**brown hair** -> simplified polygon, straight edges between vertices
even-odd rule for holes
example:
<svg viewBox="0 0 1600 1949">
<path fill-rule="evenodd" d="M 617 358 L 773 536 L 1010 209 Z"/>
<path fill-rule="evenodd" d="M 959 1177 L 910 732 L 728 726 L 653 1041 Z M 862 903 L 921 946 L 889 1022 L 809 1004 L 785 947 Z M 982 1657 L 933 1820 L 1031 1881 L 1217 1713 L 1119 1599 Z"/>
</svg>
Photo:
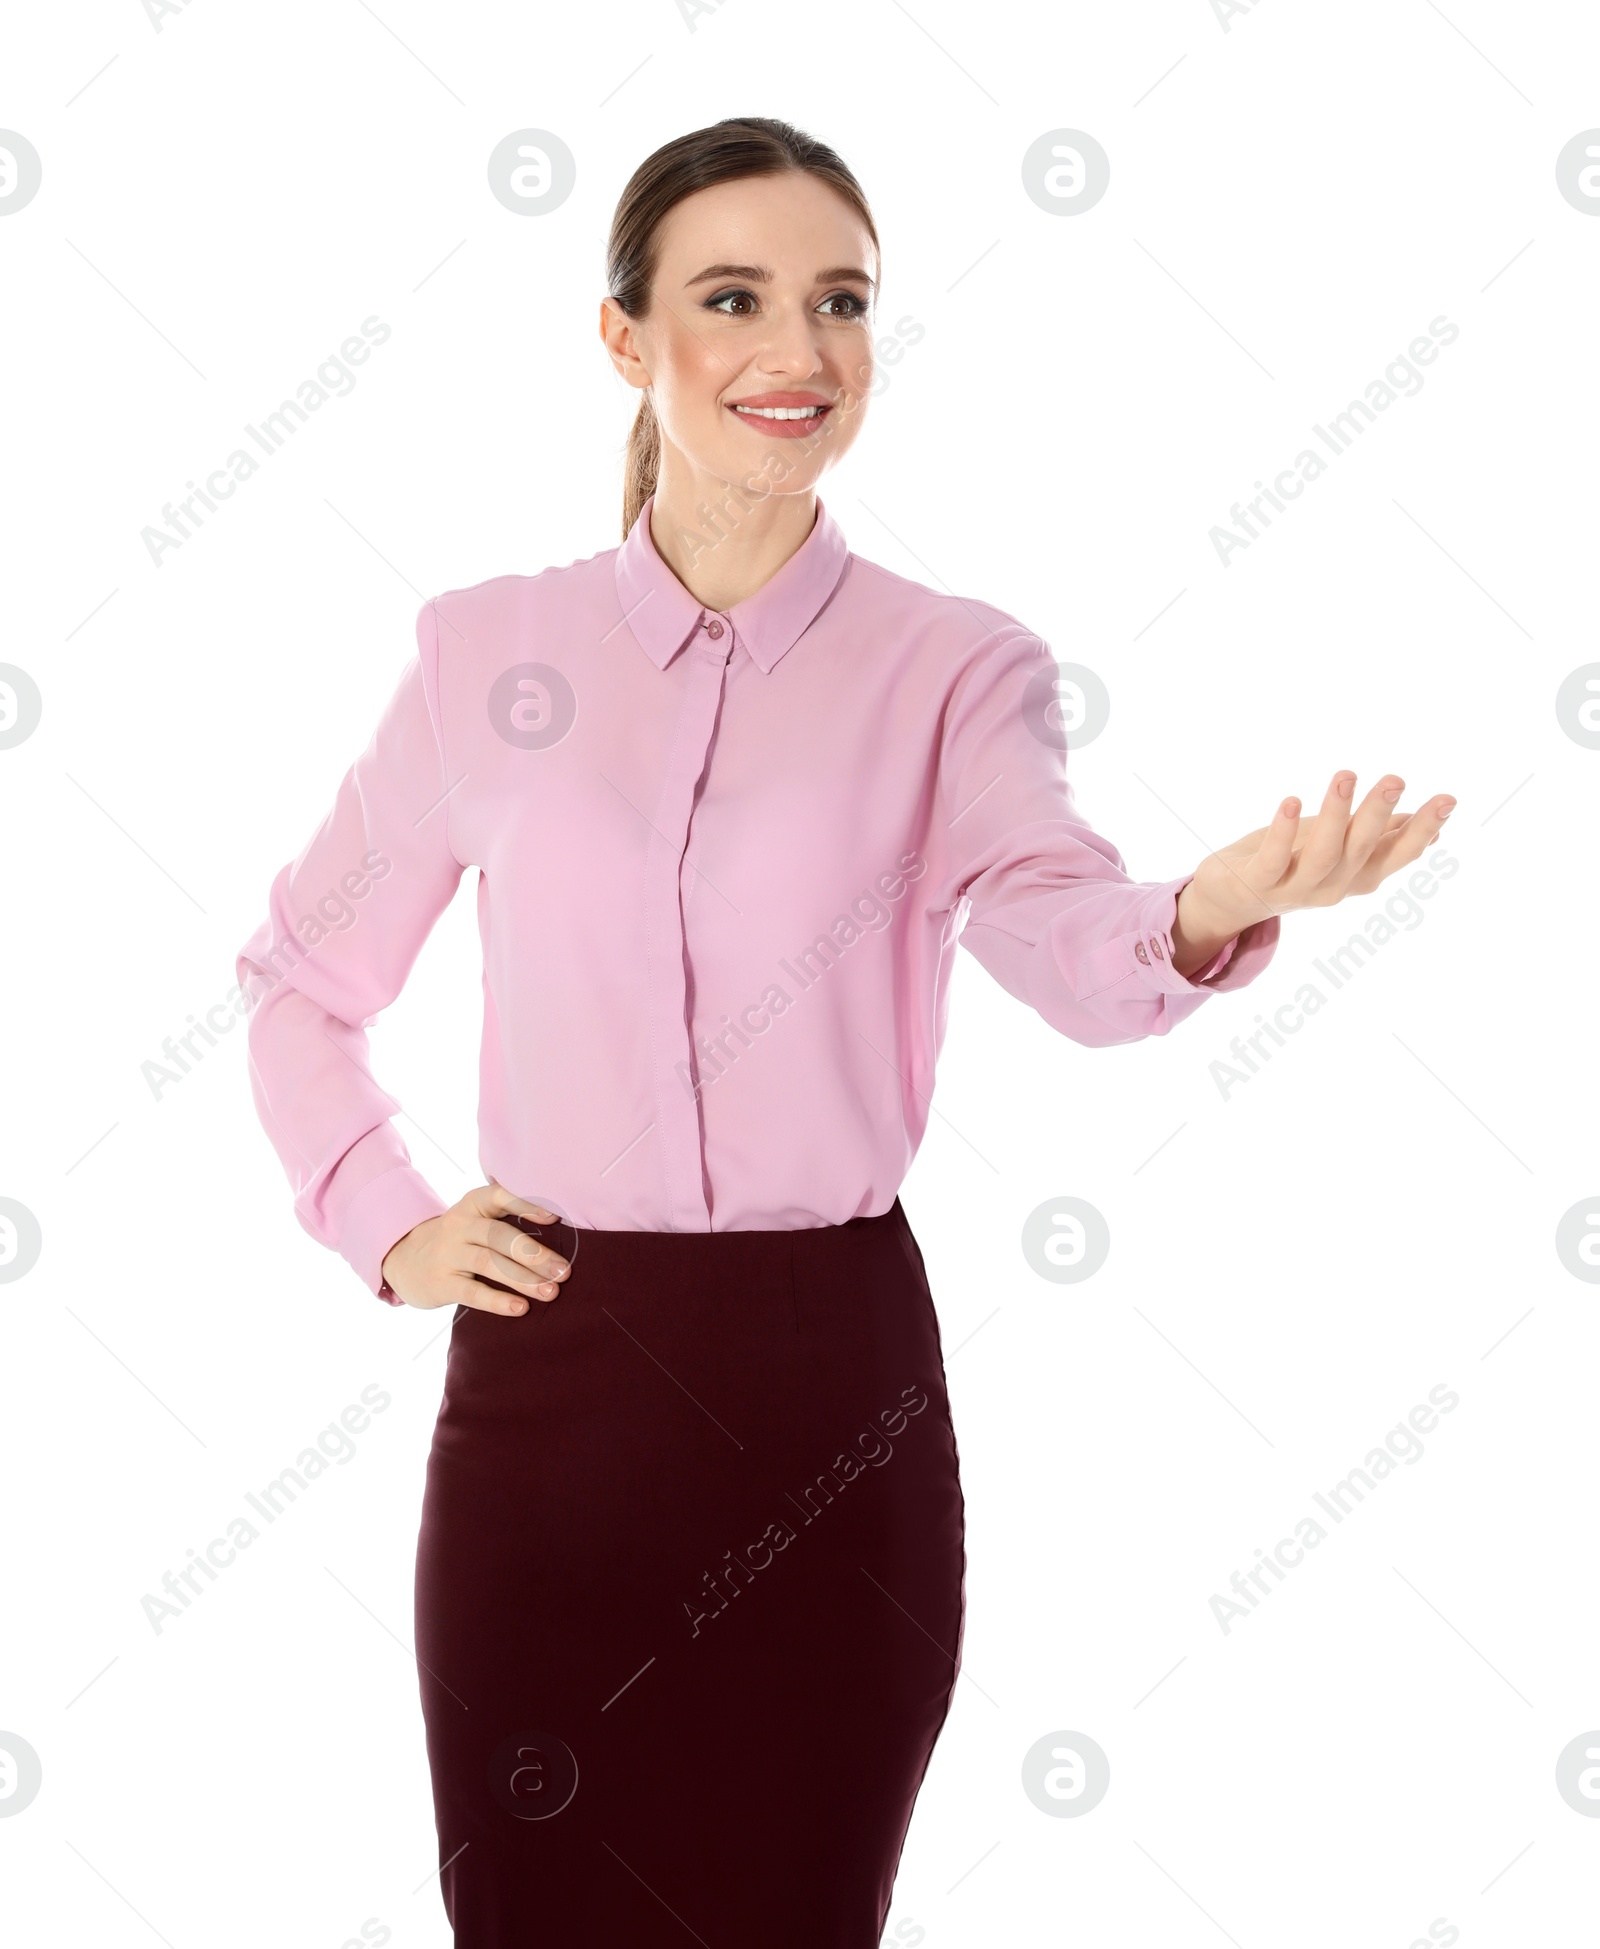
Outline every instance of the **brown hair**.
<svg viewBox="0 0 1600 1949">
<path fill-rule="evenodd" d="M 620 197 L 610 231 L 607 260 L 609 294 L 630 319 L 646 315 L 657 265 L 660 224 L 677 203 L 698 191 L 723 182 L 793 170 L 807 172 L 832 187 L 854 209 L 879 252 L 878 235 L 859 181 L 833 149 L 788 123 L 763 117 L 733 117 L 678 137 L 655 151 L 637 168 Z M 657 483 L 660 457 L 660 430 L 648 392 L 642 396 L 626 449 L 623 504 L 624 540 Z"/>
</svg>

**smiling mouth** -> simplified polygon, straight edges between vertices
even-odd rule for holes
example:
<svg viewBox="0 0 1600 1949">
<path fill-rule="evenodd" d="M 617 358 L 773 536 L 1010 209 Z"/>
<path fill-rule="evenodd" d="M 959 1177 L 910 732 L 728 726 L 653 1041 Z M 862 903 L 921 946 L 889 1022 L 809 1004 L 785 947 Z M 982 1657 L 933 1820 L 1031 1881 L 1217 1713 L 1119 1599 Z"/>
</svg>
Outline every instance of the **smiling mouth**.
<svg viewBox="0 0 1600 1949">
<path fill-rule="evenodd" d="M 742 417 L 769 420 L 801 420 L 822 418 L 832 409 L 826 405 L 813 405 L 798 407 L 754 407 L 735 404 L 730 409 Z"/>
</svg>

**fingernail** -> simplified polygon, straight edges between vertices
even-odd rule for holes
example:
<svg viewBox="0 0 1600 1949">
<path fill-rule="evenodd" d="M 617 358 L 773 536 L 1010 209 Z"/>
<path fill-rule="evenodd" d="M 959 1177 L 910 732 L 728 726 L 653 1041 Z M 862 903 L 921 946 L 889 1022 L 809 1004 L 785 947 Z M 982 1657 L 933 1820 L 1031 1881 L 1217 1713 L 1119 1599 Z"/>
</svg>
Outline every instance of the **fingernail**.
<svg viewBox="0 0 1600 1949">
<path fill-rule="evenodd" d="M 1297 816 L 1301 809 L 1301 802 L 1294 796 L 1285 800 L 1280 809 L 1284 816 Z"/>
<path fill-rule="evenodd" d="M 1339 781 L 1337 789 L 1340 796 L 1347 798 L 1352 797 L 1355 781 L 1354 775 L 1347 774 Z"/>
<path fill-rule="evenodd" d="M 1403 790 L 1403 784 L 1384 789 L 1383 797 L 1391 803 L 1398 800 Z"/>
<path fill-rule="evenodd" d="M 1449 817 L 1455 806 L 1455 801 L 1451 800 L 1444 802 L 1437 815 L 1441 822 Z"/>
<path fill-rule="evenodd" d="M 554 1298 L 558 1290 L 554 1284 L 546 1282 L 539 1289 L 543 1297 L 547 1299 Z"/>
</svg>

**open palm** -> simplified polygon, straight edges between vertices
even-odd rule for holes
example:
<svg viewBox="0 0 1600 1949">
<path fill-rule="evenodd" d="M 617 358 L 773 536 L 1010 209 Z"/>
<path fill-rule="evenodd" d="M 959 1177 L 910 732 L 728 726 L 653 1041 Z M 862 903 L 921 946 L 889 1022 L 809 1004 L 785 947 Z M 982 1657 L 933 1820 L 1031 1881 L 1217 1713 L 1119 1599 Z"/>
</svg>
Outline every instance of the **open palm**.
<svg viewBox="0 0 1600 1949">
<path fill-rule="evenodd" d="M 1456 801 L 1447 795 L 1438 795 L 1408 815 L 1396 810 L 1405 782 L 1395 774 L 1386 775 L 1354 806 L 1355 773 L 1335 773 L 1319 812 L 1303 819 L 1298 798 L 1284 799 L 1271 823 L 1206 857 L 1186 891 L 1219 935 L 1231 935 L 1243 927 L 1294 909 L 1334 905 L 1351 894 L 1369 893 L 1400 868 L 1415 860 L 1436 837 Z"/>
</svg>

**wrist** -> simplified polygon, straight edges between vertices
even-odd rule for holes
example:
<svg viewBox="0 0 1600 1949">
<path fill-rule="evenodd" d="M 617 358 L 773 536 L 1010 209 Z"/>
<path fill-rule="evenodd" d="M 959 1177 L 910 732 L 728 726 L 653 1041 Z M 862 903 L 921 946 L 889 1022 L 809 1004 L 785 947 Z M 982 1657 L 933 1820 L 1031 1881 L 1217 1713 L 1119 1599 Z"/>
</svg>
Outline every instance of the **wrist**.
<svg viewBox="0 0 1600 1949">
<path fill-rule="evenodd" d="M 394 1283 L 394 1275 L 401 1271 L 401 1245 L 410 1235 L 409 1231 L 385 1253 L 379 1267 L 380 1285 L 378 1296 L 393 1305 L 402 1305 L 406 1303 L 397 1290 Z"/>
<path fill-rule="evenodd" d="M 1215 911 L 1191 880 L 1178 894 L 1172 931 L 1174 972 L 1187 977 L 1211 961 L 1240 931 L 1241 922 Z"/>
</svg>

